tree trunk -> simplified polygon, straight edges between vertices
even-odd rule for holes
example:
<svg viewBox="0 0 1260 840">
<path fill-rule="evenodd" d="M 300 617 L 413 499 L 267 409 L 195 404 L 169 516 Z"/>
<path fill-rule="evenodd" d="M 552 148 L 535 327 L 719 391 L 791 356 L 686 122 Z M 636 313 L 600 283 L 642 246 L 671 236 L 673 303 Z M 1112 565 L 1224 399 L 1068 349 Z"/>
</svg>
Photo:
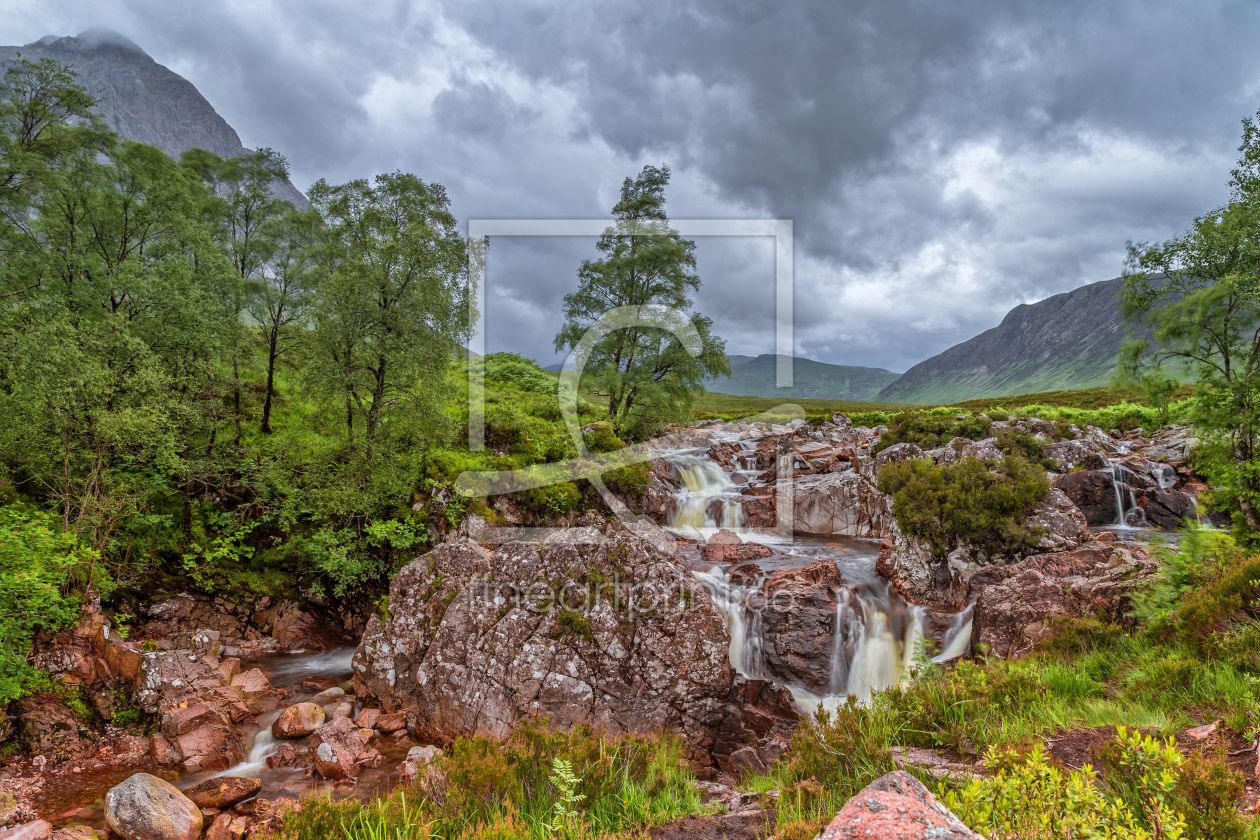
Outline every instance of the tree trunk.
<svg viewBox="0 0 1260 840">
<path fill-rule="evenodd" d="M 237 342 L 234 341 L 232 361 L 233 367 L 233 395 L 235 431 L 233 443 L 236 447 L 240 446 L 242 434 L 241 423 L 241 406 L 240 395 L 241 387 L 239 371 Z"/>
<path fill-rule="evenodd" d="M 273 431 L 270 420 L 273 396 L 275 363 L 277 358 L 278 330 L 274 327 L 269 337 L 268 356 L 268 362 L 266 378 L 264 403 L 260 428 L 262 433 L 270 435 Z"/>
</svg>

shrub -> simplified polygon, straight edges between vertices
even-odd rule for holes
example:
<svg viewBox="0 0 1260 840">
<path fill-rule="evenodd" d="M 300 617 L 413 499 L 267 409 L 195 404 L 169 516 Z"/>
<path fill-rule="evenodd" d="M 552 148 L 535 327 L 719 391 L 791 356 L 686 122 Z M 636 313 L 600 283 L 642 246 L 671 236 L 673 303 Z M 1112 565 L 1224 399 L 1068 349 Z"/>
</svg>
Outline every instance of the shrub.
<svg viewBox="0 0 1260 840">
<path fill-rule="evenodd" d="M 925 458 L 887 464 L 880 470 L 878 488 L 893 497 L 895 517 L 902 532 L 925 541 L 938 556 L 943 556 L 963 541 L 976 545 L 992 556 L 1036 545 L 1041 536 L 1025 527 L 1024 521 L 1035 505 L 1048 494 L 1049 486 L 1045 470 L 1016 456 L 1009 456 L 991 466 L 969 457 L 955 464 L 937 466 Z"/>
<path fill-rule="evenodd" d="M 556 515 L 563 515 L 577 509 L 582 503 L 583 498 L 581 492 L 573 482 L 566 481 L 530 489 L 524 492 L 525 499 L 531 506 L 538 510 Z"/>
<path fill-rule="evenodd" d="M 651 478 L 650 468 L 647 463 L 631 464 L 605 473 L 604 478 L 609 488 L 617 492 L 635 499 L 641 498 L 650 486 Z"/>
<path fill-rule="evenodd" d="M 878 452 L 895 444 L 905 442 L 913 443 L 925 450 L 938 448 L 956 436 L 975 440 L 987 438 L 992 421 L 988 418 L 976 415 L 960 417 L 952 413 L 947 417 L 927 411 L 917 411 L 895 415 L 890 422 L 888 431 L 882 436 L 874 451 Z"/>
<path fill-rule="evenodd" d="M 625 443 L 618 437 L 611 423 L 605 422 L 594 423 L 590 431 L 584 433 L 584 438 L 587 447 L 591 452 L 600 453 L 615 451 L 625 447 Z"/>
<path fill-rule="evenodd" d="M 989 751 L 985 764 L 999 769 L 992 778 L 976 778 L 964 787 L 944 792 L 943 803 L 975 830 L 987 836 L 1010 838 L 1095 838 L 1102 840 L 1147 840 L 1181 837 L 1185 821 L 1169 805 L 1181 756 L 1171 745 L 1162 746 L 1135 733 L 1129 735 L 1122 730 L 1117 745 L 1117 759 L 1131 770 L 1136 795 L 1133 802 L 1114 796 L 1109 796 L 1095 784 L 1095 774 L 1090 766 L 1078 771 L 1067 771 L 1050 763 L 1039 744 L 1023 757 L 1011 749 Z"/>
<path fill-rule="evenodd" d="M 108 589 L 108 579 L 98 571 L 94 576 L 96 555 L 81 545 L 74 535 L 62 532 L 56 519 L 50 515 L 10 506 L 0 509 L 0 705 L 21 697 L 38 674 L 25 660 L 35 633 L 42 628 L 55 633 L 73 624 L 78 614 L 79 598 L 72 594 L 91 584 Z"/>
</svg>

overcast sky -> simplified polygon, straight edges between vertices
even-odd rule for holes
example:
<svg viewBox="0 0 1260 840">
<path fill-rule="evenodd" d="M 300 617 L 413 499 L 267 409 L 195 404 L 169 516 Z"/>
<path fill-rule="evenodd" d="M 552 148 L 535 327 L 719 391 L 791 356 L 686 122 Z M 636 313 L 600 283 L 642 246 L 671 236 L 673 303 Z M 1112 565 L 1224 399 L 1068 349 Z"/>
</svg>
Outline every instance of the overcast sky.
<svg viewBox="0 0 1260 840">
<path fill-rule="evenodd" d="M 653 162 L 673 168 L 668 210 L 676 218 L 791 218 L 796 226 L 796 353 L 823 361 L 902 369 L 997 324 L 1010 307 L 1120 274 L 1126 240 L 1160 240 L 1183 230 L 1195 215 L 1223 201 L 1243 117 L 1260 109 L 1260 3 L 1188 2 L 790 2 L 401 2 L 310 0 L 229 0 L 198 4 L 165 0 L 0 0 L 0 43 L 17 44 L 102 26 L 119 32 L 196 85 L 250 146 L 272 146 L 288 157 L 299 189 L 322 177 L 337 181 L 400 168 L 446 185 L 459 218 L 606 216 L 624 177 Z M 592 241 L 499 240 L 491 243 L 487 340 L 491 350 L 512 349 L 551 363 L 561 297 L 574 287 L 577 262 L 594 254 Z M 773 254 L 769 241 L 701 241 L 699 310 L 712 316 L 731 353 L 773 352 Z"/>
</svg>

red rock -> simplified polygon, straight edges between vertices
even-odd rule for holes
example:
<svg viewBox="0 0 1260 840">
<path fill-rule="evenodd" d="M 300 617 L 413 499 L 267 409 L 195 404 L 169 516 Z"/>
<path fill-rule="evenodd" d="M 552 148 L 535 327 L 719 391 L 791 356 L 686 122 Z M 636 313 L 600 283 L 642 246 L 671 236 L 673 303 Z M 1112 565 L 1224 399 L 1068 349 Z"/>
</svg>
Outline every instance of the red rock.
<svg viewBox="0 0 1260 840">
<path fill-rule="evenodd" d="M 256 777 L 220 776 L 205 781 L 183 790 L 183 794 L 204 810 L 208 808 L 223 809 L 257 794 L 261 790 L 262 782 Z"/>
<path fill-rule="evenodd" d="M 356 725 L 361 728 L 375 729 L 381 715 L 381 710 L 372 708 L 364 708 L 355 719 Z"/>
<path fill-rule="evenodd" d="M 968 828 L 911 775 L 903 771 L 895 771 L 881 777 L 851 798 L 822 833 L 821 840 L 985 840 L 982 836 Z"/>
<path fill-rule="evenodd" d="M 231 685 L 238 690 L 243 697 L 248 698 L 271 692 L 271 686 L 269 682 L 260 670 L 256 668 L 236 675 L 232 680 Z"/>
<path fill-rule="evenodd" d="M 184 767 L 191 772 L 225 770 L 242 761 L 245 755 L 241 738 L 230 724 L 220 723 L 213 723 L 204 725 L 176 739 L 176 747 L 183 759 Z"/>
<path fill-rule="evenodd" d="M 332 677 L 324 676 L 314 676 L 305 678 L 301 682 L 301 687 L 304 688 L 318 691 L 322 691 L 338 685 L 340 681 Z"/>
<path fill-rule="evenodd" d="M 160 766 L 169 766 L 180 763 L 181 759 L 178 753 L 167 738 L 160 733 L 154 733 L 151 737 L 149 750 L 150 756 L 154 762 Z"/>
<path fill-rule="evenodd" d="M 52 832 L 52 827 L 50 823 L 42 819 L 28 822 L 14 826 L 0 833 L 0 840 L 42 840 Z"/>
<path fill-rule="evenodd" d="M 285 709 L 276 720 L 272 727 L 272 734 L 278 738 L 297 738 L 306 736 L 315 731 L 325 723 L 326 717 L 324 710 L 318 705 L 311 703 L 299 703 Z"/>
<path fill-rule="evenodd" d="M 377 721 L 375 728 L 384 733 L 392 733 L 404 729 L 406 725 L 406 713 L 400 711 L 388 714 L 382 714 Z"/>
<path fill-rule="evenodd" d="M 715 563 L 725 562 L 728 556 L 743 545 L 743 540 L 736 534 L 728 529 L 722 528 L 710 537 L 701 551 L 702 555 L 705 559 Z"/>
<path fill-rule="evenodd" d="M 315 769 L 323 778 L 337 780 L 351 777 L 356 771 L 356 763 L 363 757 L 366 750 L 367 739 L 349 718 L 339 718 L 315 732 L 312 737 L 311 744 L 315 757 Z"/>
</svg>

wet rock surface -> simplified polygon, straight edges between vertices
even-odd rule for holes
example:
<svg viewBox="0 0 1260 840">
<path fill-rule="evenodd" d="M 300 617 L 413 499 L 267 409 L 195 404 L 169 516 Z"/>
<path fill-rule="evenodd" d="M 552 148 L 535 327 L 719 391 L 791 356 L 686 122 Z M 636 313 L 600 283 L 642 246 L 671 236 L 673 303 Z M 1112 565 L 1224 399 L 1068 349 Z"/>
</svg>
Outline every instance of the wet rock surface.
<svg viewBox="0 0 1260 840">
<path fill-rule="evenodd" d="M 727 657 L 730 641 L 724 620 L 704 590 L 693 588 L 691 574 L 673 558 L 618 526 L 610 525 L 597 541 L 585 543 L 508 544 L 491 553 L 469 541 L 447 543 L 404 567 L 391 584 L 388 618 L 373 617 L 354 658 L 355 694 L 378 703 L 386 712 L 405 713 L 408 724 L 422 739 L 444 743 L 476 731 L 502 736 L 524 717 L 543 714 L 560 728 L 587 722 L 611 732 L 650 732 L 665 728 L 681 732 L 692 760 L 703 767 L 734 751 L 718 747 L 735 679 Z M 598 582 L 602 596 L 589 598 L 558 590 L 574 582 Z M 731 727 L 755 742 L 758 727 Z M 549 599 L 567 597 L 559 606 Z"/>
<path fill-rule="evenodd" d="M 126 840 L 197 840 L 203 828 L 203 815 L 194 803 L 168 782 L 146 773 L 137 773 L 110 790 L 105 796 L 105 817 L 111 830 Z"/>
</svg>

